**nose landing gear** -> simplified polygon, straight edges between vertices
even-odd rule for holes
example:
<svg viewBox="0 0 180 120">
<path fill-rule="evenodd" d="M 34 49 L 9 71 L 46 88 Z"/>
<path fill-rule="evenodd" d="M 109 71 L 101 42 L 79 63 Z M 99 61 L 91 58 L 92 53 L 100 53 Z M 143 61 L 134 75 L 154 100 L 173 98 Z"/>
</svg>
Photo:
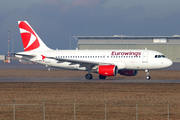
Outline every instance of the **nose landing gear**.
<svg viewBox="0 0 180 120">
<path fill-rule="evenodd" d="M 152 78 L 149 76 L 149 70 L 145 70 L 146 74 L 146 79 L 149 80 Z"/>
</svg>

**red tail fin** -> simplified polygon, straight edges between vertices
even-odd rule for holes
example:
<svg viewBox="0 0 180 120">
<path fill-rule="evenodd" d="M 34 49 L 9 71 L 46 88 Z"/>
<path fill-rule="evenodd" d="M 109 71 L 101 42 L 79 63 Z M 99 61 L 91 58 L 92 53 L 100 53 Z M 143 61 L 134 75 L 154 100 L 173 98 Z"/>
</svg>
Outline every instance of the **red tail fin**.
<svg viewBox="0 0 180 120">
<path fill-rule="evenodd" d="M 21 35 L 24 48 L 24 51 L 39 50 L 49 50 L 49 49 L 43 42 L 31 27 L 28 23 L 27 21 L 18 21 L 19 25 L 19 27 Z"/>
</svg>

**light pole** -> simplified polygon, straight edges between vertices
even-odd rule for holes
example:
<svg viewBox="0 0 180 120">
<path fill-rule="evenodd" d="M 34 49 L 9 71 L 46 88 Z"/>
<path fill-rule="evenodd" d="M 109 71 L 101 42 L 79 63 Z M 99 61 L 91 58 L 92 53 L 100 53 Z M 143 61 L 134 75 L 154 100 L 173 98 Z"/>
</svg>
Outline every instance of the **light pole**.
<svg viewBox="0 0 180 120">
<path fill-rule="evenodd" d="M 6 62 L 10 63 L 10 59 L 9 50 L 9 34 L 10 30 L 8 28 L 8 61 Z"/>
<path fill-rule="evenodd" d="M 13 54 L 13 33 L 12 35 L 12 52 Z M 12 54 L 12 61 L 14 58 L 14 56 Z"/>
</svg>

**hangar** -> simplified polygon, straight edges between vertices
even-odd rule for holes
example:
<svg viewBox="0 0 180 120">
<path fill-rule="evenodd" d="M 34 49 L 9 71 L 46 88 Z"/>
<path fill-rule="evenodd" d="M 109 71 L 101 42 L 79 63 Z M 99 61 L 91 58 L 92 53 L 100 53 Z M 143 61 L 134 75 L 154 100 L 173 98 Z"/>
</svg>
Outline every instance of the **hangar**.
<svg viewBox="0 0 180 120">
<path fill-rule="evenodd" d="M 90 49 L 89 50 L 97 49 L 101 50 L 102 49 L 106 50 L 109 49 L 143 49 L 148 48 L 146 49 L 158 51 L 162 53 L 174 62 L 180 62 L 180 37 L 179 35 L 169 36 L 129 36 L 119 35 L 116 35 L 112 36 L 74 36 L 78 41 L 77 48 L 80 50 Z"/>
</svg>

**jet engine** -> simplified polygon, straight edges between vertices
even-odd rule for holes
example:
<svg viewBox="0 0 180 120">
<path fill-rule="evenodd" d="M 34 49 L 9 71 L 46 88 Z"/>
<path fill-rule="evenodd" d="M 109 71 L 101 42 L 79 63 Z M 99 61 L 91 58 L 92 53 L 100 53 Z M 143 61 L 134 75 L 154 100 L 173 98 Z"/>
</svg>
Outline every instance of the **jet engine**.
<svg viewBox="0 0 180 120">
<path fill-rule="evenodd" d="M 136 70 L 120 70 L 117 72 L 121 75 L 128 76 L 136 76 L 138 71 Z"/>
<path fill-rule="evenodd" d="M 116 76 L 116 75 L 118 72 L 118 67 L 114 65 L 100 65 L 99 67 L 98 65 L 97 72 L 100 74 L 98 75 L 107 76 Z"/>
</svg>

